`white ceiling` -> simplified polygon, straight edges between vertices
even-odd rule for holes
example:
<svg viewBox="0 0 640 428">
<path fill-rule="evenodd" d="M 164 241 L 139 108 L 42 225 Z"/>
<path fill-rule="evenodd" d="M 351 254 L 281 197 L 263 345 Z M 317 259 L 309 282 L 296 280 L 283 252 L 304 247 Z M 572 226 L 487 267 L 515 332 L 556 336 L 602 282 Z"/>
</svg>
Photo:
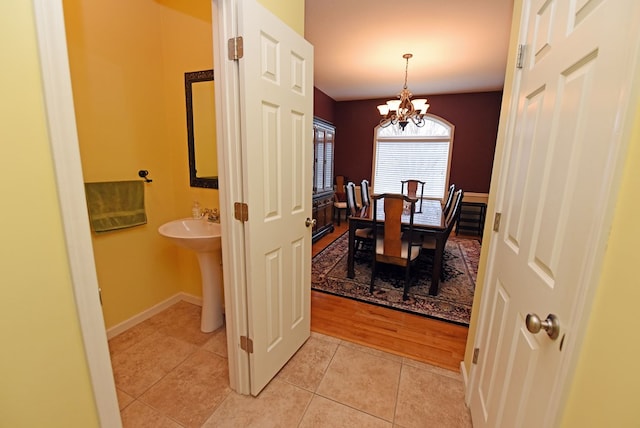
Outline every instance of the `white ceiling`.
<svg viewBox="0 0 640 428">
<path fill-rule="evenodd" d="M 336 101 L 393 97 L 399 93 L 404 82 L 405 64 L 402 54 L 412 53 L 414 57 L 409 60 L 408 87 L 414 95 L 427 95 L 501 90 L 503 86 L 513 5 L 513 0 L 405 0 L 401 1 L 377 0 L 305 0 L 305 37 L 314 47 L 314 85 Z"/>
</svg>

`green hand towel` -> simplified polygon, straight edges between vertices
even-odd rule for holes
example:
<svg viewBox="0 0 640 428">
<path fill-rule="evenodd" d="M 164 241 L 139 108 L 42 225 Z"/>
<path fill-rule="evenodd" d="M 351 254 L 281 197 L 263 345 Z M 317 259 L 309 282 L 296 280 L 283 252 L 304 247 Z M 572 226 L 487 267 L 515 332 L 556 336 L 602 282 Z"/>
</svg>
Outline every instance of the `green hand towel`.
<svg viewBox="0 0 640 428">
<path fill-rule="evenodd" d="M 85 188 L 90 222 L 93 230 L 98 233 L 127 228 L 139 225 L 146 224 L 147 220 L 144 203 L 144 184 L 141 180 L 131 181 L 101 182 L 85 183 Z"/>
</svg>

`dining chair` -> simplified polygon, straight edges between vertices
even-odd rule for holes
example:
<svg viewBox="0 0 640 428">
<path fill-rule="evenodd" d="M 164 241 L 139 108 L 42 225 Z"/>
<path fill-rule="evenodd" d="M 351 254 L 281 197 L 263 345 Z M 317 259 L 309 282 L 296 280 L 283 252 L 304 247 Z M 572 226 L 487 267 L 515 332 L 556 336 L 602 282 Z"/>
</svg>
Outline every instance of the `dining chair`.
<svg viewBox="0 0 640 428">
<path fill-rule="evenodd" d="M 361 209 L 357 206 L 355 184 L 352 182 L 348 182 L 345 186 L 347 209 L 348 216 L 361 216 Z M 372 241 L 372 228 L 360 228 L 355 230 L 355 243 L 354 252 L 363 247 L 365 243 Z"/>
<path fill-rule="evenodd" d="M 392 194 L 372 195 L 373 207 L 373 243 L 371 273 L 370 293 L 374 292 L 375 277 L 378 263 L 392 264 L 403 267 L 405 272 L 405 280 L 403 294 L 403 300 L 407 300 L 411 279 L 411 267 L 418 259 L 421 249 L 421 243 L 413 235 L 413 226 L 415 207 L 417 199 L 400 194 Z M 409 204 L 409 223 L 403 225 L 403 212 L 405 208 L 405 204 Z M 384 207 L 384 220 L 380 219 L 377 206 L 381 202 Z"/>
<path fill-rule="evenodd" d="M 356 191 L 355 188 L 355 184 L 350 181 L 345 185 L 345 192 L 347 207 L 347 212 L 349 216 L 354 216 L 358 215 L 358 208 L 355 195 Z"/>
<path fill-rule="evenodd" d="M 347 181 L 347 177 L 342 175 L 337 175 L 334 177 L 335 191 L 338 192 L 344 192 L 344 187 Z"/>
<path fill-rule="evenodd" d="M 334 178 L 334 182 L 335 186 L 334 191 L 334 199 L 333 208 L 334 206 L 333 217 L 335 221 L 336 217 L 338 225 L 340 225 L 340 221 L 341 215 L 344 211 L 345 222 L 348 216 L 345 189 L 346 177 L 342 175 L 336 175 Z"/>
<path fill-rule="evenodd" d="M 452 203 L 455 190 L 455 184 L 451 184 L 449 187 L 447 198 L 443 208 L 443 213 L 445 217 L 447 216 L 451 207 L 451 203 Z"/>
<path fill-rule="evenodd" d="M 454 225 L 457 221 L 460 214 L 464 193 L 462 189 L 458 189 L 455 193 L 454 202 L 448 214 L 445 218 L 445 223 L 444 240 L 445 244 L 442 249 L 443 252 Z M 435 236 L 431 233 L 423 233 L 422 249 L 425 250 L 434 252 L 434 257 L 437 247 L 437 242 Z M 441 257 L 442 263 L 440 271 L 440 279 L 444 281 L 444 257 Z"/>
<path fill-rule="evenodd" d="M 347 220 L 348 212 L 348 207 L 345 192 L 335 192 L 334 195 L 333 209 L 334 207 L 333 215 L 334 221 L 337 217 L 337 221 L 338 227 L 341 223 L 341 216 L 344 211 L 345 222 Z"/>
<path fill-rule="evenodd" d="M 363 179 L 360 186 L 362 207 L 367 209 L 370 205 L 371 200 L 370 193 L 370 188 L 369 181 L 365 179 Z"/>
<path fill-rule="evenodd" d="M 407 180 L 401 180 L 402 188 L 401 192 L 404 196 L 405 194 L 411 198 L 418 198 L 418 189 L 420 186 L 420 194 L 419 198 L 420 204 L 420 209 L 418 212 L 422 212 L 422 200 L 424 196 L 424 185 L 427 184 L 423 181 L 412 179 Z"/>
</svg>

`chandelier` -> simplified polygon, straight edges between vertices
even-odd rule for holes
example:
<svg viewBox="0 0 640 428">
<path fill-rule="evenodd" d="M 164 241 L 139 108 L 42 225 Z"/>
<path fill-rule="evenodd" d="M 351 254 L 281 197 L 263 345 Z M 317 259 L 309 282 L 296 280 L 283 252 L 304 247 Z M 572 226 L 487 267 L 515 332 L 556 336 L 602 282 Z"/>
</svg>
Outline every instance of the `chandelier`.
<svg viewBox="0 0 640 428">
<path fill-rule="evenodd" d="M 404 86 L 398 97 L 400 99 L 387 101 L 386 104 L 376 106 L 383 118 L 380 122 L 380 126 L 385 127 L 392 125 L 399 124 L 403 131 L 410 120 L 417 126 L 421 127 L 425 125 L 424 117 L 429 107 L 427 103 L 427 99 L 419 99 L 411 100 L 412 95 L 407 86 L 408 64 L 409 60 L 414 55 L 407 53 L 402 56 L 406 61 Z"/>
</svg>

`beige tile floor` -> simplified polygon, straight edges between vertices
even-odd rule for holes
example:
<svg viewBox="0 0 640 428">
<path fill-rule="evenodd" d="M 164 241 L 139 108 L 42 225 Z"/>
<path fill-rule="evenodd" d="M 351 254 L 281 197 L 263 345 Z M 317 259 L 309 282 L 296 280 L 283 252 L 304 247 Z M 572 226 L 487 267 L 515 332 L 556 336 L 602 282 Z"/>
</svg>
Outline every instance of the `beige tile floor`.
<svg viewBox="0 0 640 428">
<path fill-rule="evenodd" d="M 257 397 L 239 395 L 230 389 L 227 368 L 226 337 L 224 327 L 206 335 L 199 330 L 200 307 L 181 301 L 159 314 L 110 340 L 109 345 L 123 424 L 124 428 L 236 427 L 471 427 L 469 412 L 464 404 L 463 382 L 460 374 L 327 336 L 315 333 Z"/>
</svg>

